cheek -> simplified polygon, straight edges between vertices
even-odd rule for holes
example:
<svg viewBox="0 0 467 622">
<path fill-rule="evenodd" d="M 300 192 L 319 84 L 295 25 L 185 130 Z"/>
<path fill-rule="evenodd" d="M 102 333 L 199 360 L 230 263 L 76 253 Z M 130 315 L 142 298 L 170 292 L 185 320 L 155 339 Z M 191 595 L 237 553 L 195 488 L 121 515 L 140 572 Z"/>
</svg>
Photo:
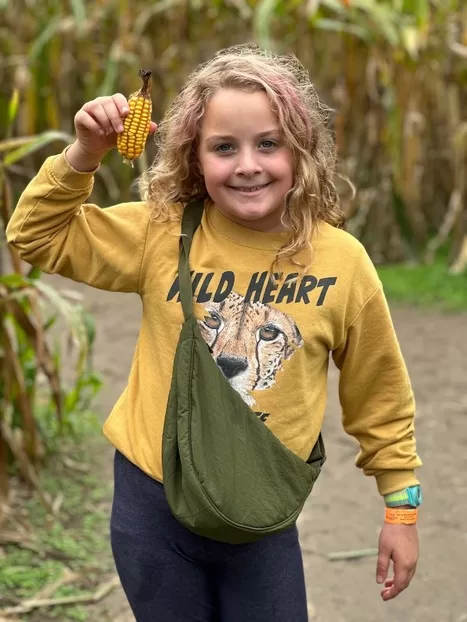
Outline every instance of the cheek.
<svg viewBox="0 0 467 622">
<path fill-rule="evenodd" d="M 227 159 L 228 158 L 223 159 L 218 157 L 214 157 L 207 155 L 200 160 L 201 169 L 205 180 L 206 187 L 218 185 L 223 183 L 228 179 L 231 174 L 231 168 Z"/>
<path fill-rule="evenodd" d="M 287 152 L 283 152 L 278 154 L 274 161 L 271 163 L 270 170 L 277 178 L 281 180 L 283 184 L 289 188 L 293 186 L 293 162 L 292 155 Z"/>
<path fill-rule="evenodd" d="M 293 182 L 293 161 L 292 154 L 288 153 L 287 154 L 287 155 L 284 159 L 284 176 L 288 186 L 292 188 Z"/>
</svg>

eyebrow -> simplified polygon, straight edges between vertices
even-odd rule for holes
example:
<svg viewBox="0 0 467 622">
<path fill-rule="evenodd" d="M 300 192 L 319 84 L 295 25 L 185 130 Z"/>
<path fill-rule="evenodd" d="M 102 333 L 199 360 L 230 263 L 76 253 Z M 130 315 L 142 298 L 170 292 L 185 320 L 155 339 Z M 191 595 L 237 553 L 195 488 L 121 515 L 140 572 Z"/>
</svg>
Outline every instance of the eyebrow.
<svg viewBox="0 0 467 622">
<path fill-rule="evenodd" d="M 230 135 L 212 135 L 207 137 L 207 141 L 230 140 L 235 140 L 235 137 Z M 268 135 L 280 133 L 280 132 L 279 128 L 273 128 L 266 131 L 259 133 L 254 137 L 258 139 Z"/>
</svg>

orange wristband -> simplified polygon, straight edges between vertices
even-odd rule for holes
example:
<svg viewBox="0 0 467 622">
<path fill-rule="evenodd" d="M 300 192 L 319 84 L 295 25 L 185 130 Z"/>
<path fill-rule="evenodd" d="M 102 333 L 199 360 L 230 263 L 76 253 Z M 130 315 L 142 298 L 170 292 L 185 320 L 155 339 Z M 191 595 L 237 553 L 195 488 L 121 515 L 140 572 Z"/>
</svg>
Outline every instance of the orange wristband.
<svg viewBox="0 0 467 622">
<path fill-rule="evenodd" d="M 412 509 L 401 509 L 386 507 L 385 510 L 385 521 L 386 523 L 398 525 L 399 524 L 411 525 L 417 522 L 418 512 L 418 508 Z"/>
</svg>

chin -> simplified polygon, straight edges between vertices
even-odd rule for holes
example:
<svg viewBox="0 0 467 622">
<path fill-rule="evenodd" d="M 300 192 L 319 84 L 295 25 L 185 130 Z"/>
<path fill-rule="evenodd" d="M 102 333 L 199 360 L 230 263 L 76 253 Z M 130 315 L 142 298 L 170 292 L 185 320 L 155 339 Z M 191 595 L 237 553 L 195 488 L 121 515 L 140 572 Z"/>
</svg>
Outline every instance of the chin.
<svg viewBox="0 0 467 622">
<path fill-rule="evenodd" d="M 234 218 L 238 218 L 249 221 L 254 221 L 272 217 L 275 211 L 276 210 L 269 210 L 247 209 L 235 209 L 233 210 L 229 210 L 229 212 Z"/>
<path fill-rule="evenodd" d="M 267 231 L 282 229 L 281 218 L 281 211 L 279 208 L 265 209 L 252 208 L 246 210 L 244 206 L 242 209 L 229 209 L 224 212 L 227 217 L 241 225 L 255 229 Z M 258 227 L 255 226 L 256 223 Z"/>
</svg>

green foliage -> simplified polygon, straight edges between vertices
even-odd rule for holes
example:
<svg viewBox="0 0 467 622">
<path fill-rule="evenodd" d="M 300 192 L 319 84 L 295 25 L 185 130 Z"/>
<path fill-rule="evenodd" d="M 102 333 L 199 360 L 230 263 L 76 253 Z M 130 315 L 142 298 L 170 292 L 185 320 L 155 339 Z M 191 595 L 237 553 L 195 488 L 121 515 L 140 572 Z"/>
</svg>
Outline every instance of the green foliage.
<svg viewBox="0 0 467 622">
<path fill-rule="evenodd" d="M 465 204 L 467 155 L 466 140 L 459 144 L 460 128 L 466 123 L 465 110 L 467 38 L 467 8 L 457 0 L 238 0 L 229 3 L 207 0 L 188 3 L 156 2 L 117 0 L 30 3 L 21 0 L 5 2 L 4 23 L 13 35 L 0 41 L 0 52 L 7 60 L 0 68 L 0 118 L 16 116 L 12 136 L 36 137 L 34 142 L 10 176 L 12 195 L 17 196 L 44 157 L 72 140 L 74 115 L 85 101 L 117 91 L 130 95 L 138 86 L 138 68 L 149 65 L 154 75 L 153 111 L 157 122 L 182 86 L 189 71 L 221 48 L 253 39 L 264 47 L 296 54 L 308 69 L 322 97 L 336 112 L 333 120 L 341 171 L 358 189 L 354 201 L 342 187 L 342 203 L 350 217 L 352 230 L 372 253 L 387 261 L 420 259 L 445 223 L 446 210 L 453 192 L 461 193 Z M 146 156 L 138 160 L 135 172 L 124 166 L 117 152 L 109 153 L 97 173 L 93 200 L 103 205 L 134 199 L 132 182 L 155 154 L 155 145 L 149 140 Z M 448 216 L 454 260 L 467 233 L 464 218 Z"/>
<path fill-rule="evenodd" d="M 70 438 L 78 442 L 90 435 L 99 432 L 101 426 L 99 416 L 91 407 L 96 396 L 102 386 L 102 381 L 99 375 L 92 372 L 85 372 L 77 378 L 71 388 L 64 391 L 64 410 L 62 419 L 58 421 L 54 406 L 50 398 L 37 399 L 35 413 L 36 425 L 40 431 L 42 440 L 48 454 L 59 453 L 62 447 L 63 438 Z M 58 367 L 60 367 L 60 357 L 58 357 Z"/>
<path fill-rule="evenodd" d="M 93 593 L 98 586 L 115 573 L 108 540 L 108 523 L 109 501 L 111 497 L 111 484 L 103 481 L 102 477 L 63 468 L 63 462 L 59 459 L 47 466 L 43 473 L 42 480 L 45 491 L 52 499 L 63 494 L 63 502 L 57 517 L 52 517 L 36 497 L 32 496 L 21 504 L 21 525 L 28 529 L 23 546 L 9 544 L 4 547 L 6 555 L 0 559 L 0 609 L 11 607 L 38 594 L 40 590 L 52 584 L 71 571 L 76 575 L 71 584 L 63 585 L 52 594 L 53 598 L 68 596 L 85 596 Z M 36 610 L 20 618 L 32 622 L 41 622 L 46 619 L 65 621 L 95 619 L 86 605 L 68 605 Z M 90 473 L 96 465 L 85 465 L 84 456 L 89 454 L 89 446 L 99 455 L 102 451 L 102 439 L 96 441 L 94 437 L 88 435 L 79 443 L 66 442 L 62 449 L 67 456 L 82 467 L 88 466 Z"/>
<path fill-rule="evenodd" d="M 100 379 L 92 372 L 90 355 L 96 334 L 92 318 L 81 305 L 71 301 L 41 280 L 41 271 L 33 268 L 25 275 L 21 264 L 13 248 L 8 248 L 13 269 L 12 274 L 5 274 L 0 260 L 0 504 L 6 503 L 8 496 L 8 480 L 11 463 L 31 485 L 40 490 L 36 469 L 44 453 L 57 447 L 64 435 L 72 435 L 76 438 L 85 433 L 90 425 L 95 427 L 96 422 L 89 412 L 90 404 L 100 387 Z M 11 169 L 25 159 L 51 143 L 71 140 L 64 132 L 50 131 L 27 137 L 11 138 L 16 119 L 20 112 L 19 89 L 14 89 L 8 105 L 7 125 L 4 140 L 0 141 L 0 221 L 5 229 L 13 210 L 10 180 Z M 63 335 L 67 334 L 73 346 L 67 353 L 67 360 L 75 356 L 75 380 L 68 387 L 60 377 L 63 366 L 62 349 L 58 346 L 52 347 L 49 336 L 59 318 L 62 324 L 61 330 Z M 40 491 L 41 500 L 48 506 L 47 497 Z"/>
<path fill-rule="evenodd" d="M 412 264 L 378 266 L 378 272 L 389 300 L 394 302 L 426 307 L 432 307 L 444 312 L 467 311 L 467 273 L 459 275 L 452 275 L 448 273 L 446 261 L 438 260 L 430 266 Z"/>
</svg>

